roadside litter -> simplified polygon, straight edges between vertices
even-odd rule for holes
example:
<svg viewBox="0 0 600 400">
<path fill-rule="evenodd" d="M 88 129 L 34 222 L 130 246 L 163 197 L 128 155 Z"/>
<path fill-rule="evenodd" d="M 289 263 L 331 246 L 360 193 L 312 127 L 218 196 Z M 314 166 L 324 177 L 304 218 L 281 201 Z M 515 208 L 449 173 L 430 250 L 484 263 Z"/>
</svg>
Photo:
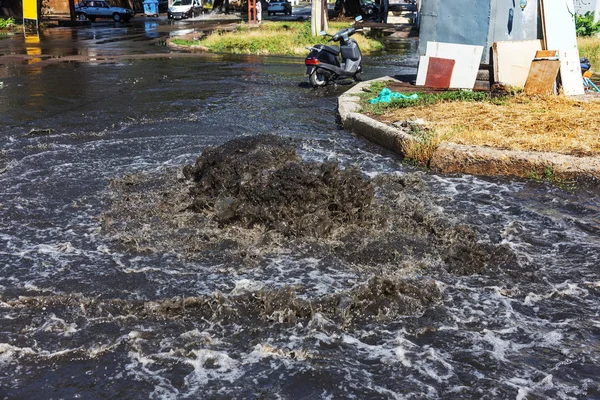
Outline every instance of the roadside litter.
<svg viewBox="0 0 600 400">
<path fill-rule="evenodd" d="M 377 97 L 373 98 L 369 101 L 370 104 L 385 103 L 389 103 L 393 100 L 397 99 L 416 100 L 418 97 L 417 92 L 410 95 L 405 95 L 399 92 L 393 92 L 388 88 L 384 88 Z"/>
</svg>

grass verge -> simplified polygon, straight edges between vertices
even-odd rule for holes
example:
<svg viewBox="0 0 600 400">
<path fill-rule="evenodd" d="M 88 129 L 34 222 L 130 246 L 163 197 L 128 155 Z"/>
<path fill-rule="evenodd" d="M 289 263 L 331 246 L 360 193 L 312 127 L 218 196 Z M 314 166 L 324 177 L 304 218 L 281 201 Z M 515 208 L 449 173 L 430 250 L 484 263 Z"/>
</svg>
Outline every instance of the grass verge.
<svg viewBox="0 0 600 400">
<path fill-rule="evenodd" d="M 240 24 L 236 32 L 215 32 L 197 41 L 175 40 L 174 44 L 190 46 L 194 45 L 206 47 L 210 52 L 220 52 L 244 54 L 302 55 L 307 55 L 306 46 L 327 42 L 327 38 L 321 37 L 312 37 L 310 29 L 310 22 L 273 22 L 263 22 L 260 26 L 251 28 L 245 23 Z M 383 49 L 383 43 L 367 38 L 359 33 L 352 37 L 357 41 L 363 53 L 367 54 Z M 341 29 L 349 26 L 348 22 L 330 22 L 328 33 L 334 33 Z"/>
<path fill-rule="evenodd" d="M 495 97 L 488 93 L 455 91 L 436 94 L 419 94 L 418 100 L 394 100 L 390 103 L 373 105 L 368 103 L 368 99 L 374 97 L 381 85 L 371 88 L 372 93 L 362 99 L 362 112 L 382 122 L 389 124 L 400 121 L 408 121 L 409 131 L 417 140 L 406 148 L 406 156 L 422 164 L 427 165 L 437 146 L 444 141 L 467 145 L 485 146 L 501 149 L 558 153 L 579 156 L 600 156 L 600 136 L 597 132 L 597 126 L 600 126 L 600 99 L 593 97 L 579 98 L 560 96 L 539 96 L 533 97 L 522 94 Z M 424 124 L 415 125 L 409 122 L 423 118 Z"/>
</svg>

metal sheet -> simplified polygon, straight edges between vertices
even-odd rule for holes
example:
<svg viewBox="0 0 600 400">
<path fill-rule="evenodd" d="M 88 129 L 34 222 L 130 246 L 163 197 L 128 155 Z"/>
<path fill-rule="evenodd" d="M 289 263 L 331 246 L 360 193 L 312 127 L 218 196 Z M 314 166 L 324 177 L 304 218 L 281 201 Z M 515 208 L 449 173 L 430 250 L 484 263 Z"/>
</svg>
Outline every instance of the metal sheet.
<svg viewBox="0 0 600 400">
<path fill-rule="evenodd" d="M 491 14 L 490 19 L 490 43 L 505 41 L 517 41 L 541 39 L 541 23 L 538 23 L 539 18 L 538 13 L 538 4 L 537 0 L 530 0 L 523 2 L 519 0 L 492 0 Z"/>
<path fill-rule="evenodd" d="M 434 57 L 429 57 L 428 69 L 427 70 L 425 85 L 427 87 L 441 89 L 448 89 L 453 75 L 453 71 L 456 62 L 454 59 L 450 59 Z"/>
<path fill-rule="evenodd" d="M 541 39 L 541 22 L 538 16 L 538 0 L 483 0 L 468 2 L 461 0 L 429 0 L 422 3 L 421 16 L 419 55 L 426 55 L 426 42 L 431 41 L 441 41 L 459 44 L 479 45 L 484 47 L 481 62 L 486 63 L 491 63 L 491 48 L 493 43 L 497 41 L 518 40 L 530 40 Z"/>
</svg>

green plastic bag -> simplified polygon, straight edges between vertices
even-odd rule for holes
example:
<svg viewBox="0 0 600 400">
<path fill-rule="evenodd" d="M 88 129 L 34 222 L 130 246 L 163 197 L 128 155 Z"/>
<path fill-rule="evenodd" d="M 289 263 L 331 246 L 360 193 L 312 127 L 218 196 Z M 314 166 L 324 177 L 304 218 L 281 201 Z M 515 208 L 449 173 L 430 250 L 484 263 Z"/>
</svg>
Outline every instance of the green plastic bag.
<svg viewBox="0 0 600 400">
<path fill-rule="evenodd" d="M 399 92 L 393 92 L 388 88 L 384 88 L 377 97 L 374 98 L 369 101 L 370 104 L 385 103 L 389 103 L 395 99 L 399 99 L 416 100 L 419 96 L 415 93 L 409 96 L 403 94 Z"/>
</svg>

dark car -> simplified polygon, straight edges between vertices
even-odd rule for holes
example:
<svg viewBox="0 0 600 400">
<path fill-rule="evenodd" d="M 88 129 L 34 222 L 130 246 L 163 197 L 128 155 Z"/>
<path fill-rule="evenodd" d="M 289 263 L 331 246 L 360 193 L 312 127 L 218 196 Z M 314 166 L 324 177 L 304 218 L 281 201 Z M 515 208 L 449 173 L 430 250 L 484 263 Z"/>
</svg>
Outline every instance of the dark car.
<svg viewBox="0 0 600 400">
<path fill-rule="evenodd" d="M 78 3 L 75 7 L 75 11 L 77 19 L 95 21 L 96 18 L 111 18 L 115 21 L 129 21 L 134 15 L 133 10 L 126 8 L 110 6 L 105 0 L 88 0 Z"/>
<path fill-rule="evenodd" d="M 159 0 L 158 3 L 158 11 L 159 13 L 163 13 L 168 11 L 168 0 Z"/>
<path fill-rule="evenodd" d="M 270 16 L 277 13 L 282 13 L 286 15 L 291 15 L 292 13 L 292 7 L 291 3 L 287 0 L 273 0 L 269 2 L 267 9 L 268 15 Z"/>
</svg>

